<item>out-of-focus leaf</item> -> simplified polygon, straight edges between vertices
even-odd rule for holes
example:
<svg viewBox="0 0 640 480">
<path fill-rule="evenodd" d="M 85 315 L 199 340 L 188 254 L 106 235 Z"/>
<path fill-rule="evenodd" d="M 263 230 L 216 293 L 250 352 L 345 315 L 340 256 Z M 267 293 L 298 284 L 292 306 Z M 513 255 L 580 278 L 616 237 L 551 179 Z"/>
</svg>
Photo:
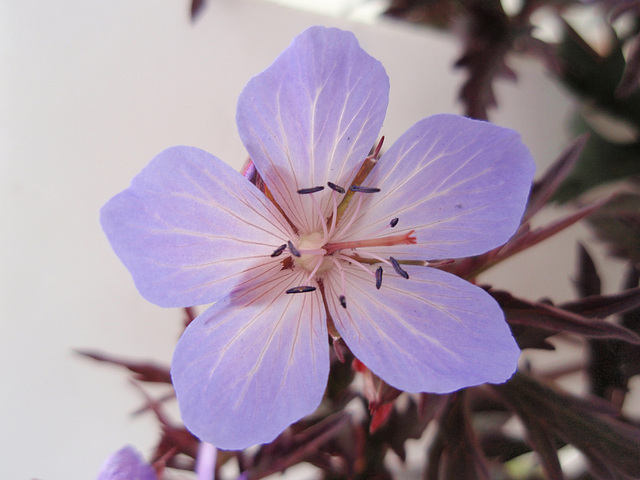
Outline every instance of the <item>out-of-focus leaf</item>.
<svg viewBox="0 0 640 480">
<path fill-rule="evenodd" d="M 600 4 L 609 10 L 609 15 L 612 22 L 617 19 L 621 16 L 625 14 L 631 14 L 640 15 L 640 0 L 626 0 L 622 2 L 619 0 L 600 0 Z"/>
<path fill-rule="evenodd" d="M 432 403 L 431 408 L 425 415 L 421 415 L 418 405 L 410 396 L 408 399 L 408 404 L 407 408 L 400 411 L 393 409 L 384 425 L 376 431 L 373 437 L 376 441 L 387 445 L 404 461 L 406 457 L 405 444 L 408 439 L 419 439 L 428 425 L 440 411 L 442 405 L 446 403 L 447 395 L 434 395 L 429 399 Z"/>
<path fill-rule="evenodd" d="M 466 11 L 468 24 L 465 41 L 465 50 L 461 58 L 456 62 L 456 66 L 464 68 L 468 71 L 468 76 L 460 91 L 460 97 L 466 106 L 466 115 L 472 118 L 483 119 L 488 119 L 488 109 L 496 105 L 496 101 L 492 82 L 499 77 L 515 80 L 517 75 L 505 63 L 506 54 L 511 50 L 516 34 L 516 29 L 510 24 L 510 20 L 504 11 L 499 0 L 465 0 L 461 2 Z"/>
<path fill-rule="evenodd" d="M 491 480 L 488 463 L 481 449 L 474 429 L 471 424 L 469 412 L 465 400 L 464 391 L 450 397 L 449 407 L 439 419 L 439 430 L 432 446 L 425 476 L 426 480 L 450 479 Z"/>
<path fill-rule="evenodd" d="M 521 373 L 517 373 L 511 380 L 504 384 L 491 386 L 502 395 L 513 410 L 528 421 L 543 426 L 559 438 L 581 450 L 598 465 L 604 462 L 613 471 L 633 476 L 640 472 L 640 429 L 609 416 L 600 413 L 602 401 L 580 399 L 574 396 L 560 392 Z"/>
<path fill-rule="evenodd" d="M 528 222 L 522 225 L 510 240 L 504 245 L 479 256 L 462 259 L 450 265 L 446 265 L 441 268 L 463 278 L 474 278 L 485 270 L 519 252 L 531 247 L 564 230 L 594 212 L 604 204 L 604 200 L 589 204 L 566 216 L 534 230 L 530 230 L 530 226 Z"/>
<path fill-rule="evenodd" d="M 590 318 L 549 304 L 528 301 L 514 297 L 509 292 L 489 290 L 489 292 L 501 306 L 510 325 L 520 325 L 535 329 L 556 333 L 562 332 L 582 335 L 590 337 L 619 339 L 640 346 L 640 336 L 622 326 L 599 319 Z M 616 294 L 619 304 L 614 301 L 609 302 L 609 296 L 590 297 L 586 300 L 589 307 L 584 310 L 594 310 L 592 304 L 601 302 L 608 305 L 607 310 L 616 313 L 616 305 L 621 311 L 630 308 L 625 296 L 621 301 Z M 633 298 L 637 301 L 639 292 L 634 289 L 632 293 Z M 573 307 L 578 309 L 579 302 L 574 302 Z"/>
<path fill-rule="evenodd" d="M 580 297 L 585 297 L 595 295 L 599 295 L 601 292 L 601 281 L 594 262 L 586 248 L 581 244 L 579 244 L 579 262 L 578 275 L 575 283 Z"/>
<path fill-rule="evenodd" d="M 558 50 L 562 63 L 561 80 L 571 89 L 597 109 L 612 115 L 615 120 L 627 122 L 636 129 L 640 129 L 640 91 L 636 90 L 624 98 L 620 98 L 616 93 L 626 67 L 621 41 L 616 42 L 607 56 L 599 56 L 570 26 L 566 25 L 566 34 Z M 635 175 L 640 175 L 640 143 L 634 142 L 625 144 L 615 143 L 599 135 L 588 126 L 583 119 L 576 123 L 576 130 L 582 132 L 591 132 L 591 136 L 575 169 L 559 189 L 555 198 L 560 201 L 567 201 L 600 184 Z M 635 72 L 639 69 L 632 66 L 626 71 Z M 615 39 L 615 31 L 610 31 Z"/>
<path fill-rule="evenodd" d="M 157 383 L 171 383 L 171 378 L 169 368 L 161 366 L 152 362 L 143 362 L 127 360 L 96 352 L 85 350 L 76 350 L 76 352 L 91 359 L 124 367 L 136 374 L 133 378 L 139 381 Z"/>
<path fill-rule="evenodd" d="M 311 457 L 316 456 L 320 447 L 328 442 L 342 430 L 348 428 L 351 417 L 347 412 L 339 412 L 326 417 L 314 424 L 307 427 L 293 435 L 286 431 L 270 444 L 262 446 L 255 458 L 253 466 L 245 473 L 247 478 L 251 480 L 256 480 L 275 473 L 280 472 Z"/>
<path fill-rule="evenodd" d="M 590 318 L 605 318 L 608 316 L 625 312 L 640 307 L 640 288 L 636 287 L 616 294 L 604 295 L 592 295 L 573 302 L 563 303 L 557 307 L 581 315 Z"/>
<path fill-rule="evenodd" d="M 584 218 L 590 215 L 603 205 L 606 201 L 597 201 L 585 206 L 566 216 L 534 230 L 528 230 L 528 225 L 526 225 L 517 232 L 516 235 L 499 250 L 497 251 L 497 255 L 501 260 L 535 245 L 560 232 Z"/>
<path fill-rule="evenodd" d="M 626 65 L 620 82 L 616 88 L 615 92 L 616 98 L 627 98 L 637 91 L 640 81 L 640 35 L 637 35 L 631 42 L 628 53 Z"/>
<path fill-rule="evenodd" d="M 633 331 L 640 334 L 640 309 L 635 309 L 625 313 L 622 317 L 622 325 L 623 325 Z M 640 265 L 638 264 L 630 263 L 628 271 L 624 283 L 624 287 L 628 289 L 640 286 Z"/>
<path fill-rule="evenodd" d="M 589 218 L 589 224 L 593 227 L 597 237 L 607 243 L 611 254 L 617 257 L 628 259 L 634 262 L 640 262 L 640 194 L 632 193 L 621 193 L 612 199 L 597 212 Z M 637 164 L 640 168 L 640 160 Z M 638 153 L 640 156 L 640 145 Z"/>
<path fill-rule="evenodd" d="M 523 219 L 522 223 L 527 222 L 531 217 L 542 209 L 553 195 L 564 180 L 573 170 L 585 146 L 588 139 L 588 135 L 582 135 L 573 141 L 545 173 L 543 177 L 538 181 L 534 183 Z"/>
<path fill-rule="evenodd" d="M 557 453 L 557 447 L 552 437 L 551 432 L 547 429 L 545 424 L 540 423 L 537 418 L 529 412 L 526 405 L 520 405 L 517 411 L 520 418 L 526 427 L 527 439 L 531 446 L 535 450 L 539 457 L 545 472 L 549 480 L 564 480 L 564 476 Z"/>
<path fill-rule="evenodd" d="M 628 387 L 629 379 L 640 372 L 640 347 L 616 340 L 594 340 L 589 342 L 591 352 L 588 365 L 589 383 L 593 394 L 606 399 L 621 407 L 624 402 Z M 640 322 L 636 320 L 640 317 L 640 307 L 627 309 L 622 316 L 621 325 L 631 331 L 640 332 Z M 639 273 L 636 268 L 632 266 L 625 284 L 626 290 L 619 295 L 623 296 L 629 292 L 638 292 Z M 629 306 L 633 306 L 633 299 L 628 297 Z"/>
<path fill-rule="evenodd" d="M 590 136 L 579 160 L 575 168 L 559 188 L 553 198 L 560 202 L 565 202 L 577 197 L 593 188 L 607 183 L 640 175 L 640 142 L 624 143 L 615 143 L 604 138 L 587 126 L 582 119 L 578 124 L 582 124 L 580 131 L 590 131 Z"/>
<path fill-rule="evenodd" d="M 197 16 L 201 13 L 206 3 L 206 0 L 192 0 L 190 9 L 191 21 L 195 20 Z"/>
<path fill-rule="evenodd" d="M 421 23 L 432 27 L 445 29 L 450 26 L 459 16 L 461 12 L 461 8 L 458 1 L 446 0 L 392 0 L 385 12 L 386 15 L 413 23 Z"/>
<path fill-rule="evenodd" d="M 636 92 L 625 99 L 616 98 L 615 91 L 621 79 L 625 66 L 625 60 L 622 50 L 622 42 L 617 42 L 606 56 L 601 56 L 590 47 L 569 25 L 565 24 L 565 35 L 558 50 L 562 65 L 561 80 L 572 90 L 582 97 L 595 104 L 595 106 L 611 114 L 615 117 L 625 120 L 636 126 L 640 127 L 640 92 Z M 615 32 L 611 28 L 610 33 L 615 39 Z"/>
</svg>

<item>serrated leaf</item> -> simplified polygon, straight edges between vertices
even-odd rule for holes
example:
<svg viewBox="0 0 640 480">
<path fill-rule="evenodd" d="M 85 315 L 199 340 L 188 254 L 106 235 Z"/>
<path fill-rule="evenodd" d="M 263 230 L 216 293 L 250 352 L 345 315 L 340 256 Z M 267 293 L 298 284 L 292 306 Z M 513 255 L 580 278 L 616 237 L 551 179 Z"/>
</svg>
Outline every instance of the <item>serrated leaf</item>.
<svg viewBox="0 0 640 480">
<path fill-rule="evenodd" d="M 566 85 L 580 96 L 590 100 L 597 107 L 617 117 L 625 120 L 640 127 L 640 93 L 636 92 L 625 99 L 616 98 L 615 91 L 621 79 L 625 66 L 625 60 L 622 50 L 622 42 L 616 42 L 606 56 L 601 56 L 590 47 L 569 25 L 565 23 L 565 35 L 558 49 L 558 53 L 562 63 L 562 70 L 560 78 Z M 615 37 L 615 31 L 610 29 L 611 35 Z"/>
<path fill-rule="evenodd" d="M 264 445 L 254 459 L 254 464 L 247 474 L 250 479 L 255 480 L 279 472 L 315 456 L 321 446 L 328 442 L 335 436 L 339 435 L 340 431 L 348 426 L 351 416 L 345 412 L 339 412 L 326 417 L 314 424 L 307 426 L 293 435 L 286 431 L 270 444 Z M 304 425 L 304 420 L 299 425 Z"/>
<path fill-rule="evenodd" d="M 515 412 L 529 417 L 566 442 L 577 447 L 596 463 L 601 464 L 605 462 L 607 467 L 616 472 L 633 476 L 640 472 L 640 428 L 620 421 L 610 416 L 600 413 L 602 401 L 582 399 L 556 390 L 522 373 L 518 373 L 506 384 L 492 386 L 504 397 Z"/>
<path fill-rule="evenodd" d="M 625 341 L 640 346 L 640 336 L 622 326 L 599 319 L 590 318 L 560 307 L 538 302 L 532 302 L 514 297 L 509 292 L 489 290 L 489 293 L 496 299 L 503 309 L 508 323 L 512 325 L 522 325 L 528 327 L 556 333 L 560 332 L 571 333 L 598 338 L 613 338 Z M 617 306 L 621 311 L 629 307 L 628 298 L 624 296 L 620 298 L 615 294 L 614 299 L 620 302 L 609 301 L 609 296 L 590 297 L 586 303 L 585 310 L 602 312 L 605 307 L 592 307 L 594 303 L 608 305 L 606 311 L 614 311 Z M 638 291 L 632 291 L 630 295 L 636 302 L 638 298 Z M 579 308 L 580 302 L 573 302 L 573 308 Z"/>
<path fill-rule="evenodd" d="M 564 476 L 558 456 L 557 450 L 549 431 L 530 413 L 524 405 L 518 405 L 517 408 L 518 415 L 526 427 L 527 431 L 527 439 L 529 443 L 539 456 L 542 465 L 549 480 L 564 480 Z"/>
<path fill-rule="evenodd" d="M 575 282 L 578 292 L 581 297 L 585 297 L 593 295 L 599 295 L 601 292 L 601 281 L 594 262 L 586 248 L 579 242 L 579 253 L 578 251 L 579 259 L 578 275 Z"/>
<path fill-rule="evenodd" d="M 603 205 L 607 201 L 604 199 L 587 205 L 562 218 L 556 220 L 542 227 L 531 230 L 529 222 L 522 224 L 518 230 L 508 242 L 504 245 L 478 256 L 464 258 L 452 264 L 443 266 L 442 269 L 466 279 L 474 278 L 481 273 L 502 261 L 519 252 L 527 249 L 555 235 L 591 214 Z"/>
<path fill-rule="evenodd" d="M 578 137 L 566 148 L 555 162 L 548 168 L 543 177 L 534 183 L 523 219 L 522 223 L 528 221 L 534 214 L 538 212 L 545 206 L 561 184 L 573 170 L 588 140 L 588 135 L 585 134 Z"/>
<path fill-rule="evenodd" d="M 573 302 L 569 302 L 559 305 L 559 308 L 582 315 L 589 318 L 605 318 L 611 315 L 622 313 L 640 307 L 640 288 L 636 287 L 616 294 L 604 295 L 592 295 Z"/>
<path fill-rule="evenodd" d="M 439 420 L 440 428 L 436 436 L 429 459 L 425 476 L 426 480 L 435 480 L 439 478 L 454 479 L 483 480 L 490 480 L 489 466 L 480 446 L 474 429 L 471 423 L 468 409 L 465 399 L 465 392 L 461 391 L 450 397 L 449 407 L 445 411 Z"/>
<path fill-rule="evenodd" d="M 600 185 L 623 179 L 640 175 L 640 142 L 627 143 L 623 144 L 611 142 L 600 135 L 581 121 L 578 122 L 583 124 L 579 130 L 589 132 L 590 136 L 578 162 L 572 172 L 558 189 L 554 199 L 560 202 L 566 202 Z"/>
<path fill-rule="evenodd" d="M 640 195 L 633 193 L 622 193 L 613 198 L 589 219 L 589 224 L 593 227 L 598 238 L 606 242 L 612 255 L 630 260 L 634 262 L 640 262 Z M 640 144 L 637 152 L 640 156 Z M 640 160 L 638 164 L 640 170 Z"/>
<path fill-rule="evenodd" d="M 139 381 L 155 383 L 171 383 L 170 369 L 152 362 L 143 362 L 123 359 L 97 352 L 85 350 L 76 350 L 76 353 L 97 361 L 108 363 L 126 368 L 135 374 L 133 378 Z"/>
</svg>

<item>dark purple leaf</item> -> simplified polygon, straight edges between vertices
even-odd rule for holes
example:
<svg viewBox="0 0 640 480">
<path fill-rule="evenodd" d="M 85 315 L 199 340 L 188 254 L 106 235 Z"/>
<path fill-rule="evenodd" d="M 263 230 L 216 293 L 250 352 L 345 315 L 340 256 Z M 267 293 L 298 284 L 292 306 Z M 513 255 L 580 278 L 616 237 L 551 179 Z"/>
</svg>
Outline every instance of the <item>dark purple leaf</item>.
<svg viewBox="0 0 640 480">
<path fill-rule="evenodd" d="M 347 412 L 341 412 L 329 416 L 312 425 L 294 434 L 286 431 L 270 444 L 263 446 L 254 460 L 254 466 L 246 473 L 249 480 L 256 480 L 277 472 L 281 472 L 294 465 L 304 461 L 309 457 L 313 457 L 321 446 L 329 441 L 335 436 L 339 435 L 341 430 L 348 427 L 351 417 Z"/>
<path fill-rule="evenodd" d="M 579 158 L 582 151 L 588 139 L 588 135 L 582 135 L 574 140 L 571 145 L 567 148 L 545 173 L 543 177 L 534 183 L 523 219 L 523 223 L 529 220 L 533 215 L 541 210 L 548 202 L 560 185 L 571 172 Z"/>
<path fill-rule="evenodd" d="M 468 24 L 465 41 L 465 50 L 462 56 L 456 63 L 456 67 L 465 68 L 468 72 L 468 76 L 460 91 L 460 97 L 466 106 L 465 115 L 479 119 L 488 119 L 488 109 L 496 105 L 495 95 L 493 89 L 493 81 L 500 77 L 515 80 L 516 75 L 505 63 L 506 54 L 510 51 L 514 37 L 514 31 L 499 1 L 473 0 L 466 0 L 461 3 L 466 11 Z"/>
<path fill-rule="evenodd" d="M 547 477 L 550 480 L 564 480 L 564 476 L 557 453 L 557 448 L 549 431 L 545 428 L 545 424 L 539 422 L 538 419 L 527 410 L 526 405 L 522 405 L 518 407 L 518 415 L 526 427 L 527 431 L 527 439 L 532 447 L 539 456 Z"/>
<path fill-rule="evenodd" d="M 416 404 L 412 398 L 408 398 L 409 405 L 401 411 L 397 409 L 393 409 L 385 424 L 375 433 L 374 438 L 381 443 L 389 446 L 403 461 L 406 457 L 405 444 L 408 439 L 417 439 L 421 438 L 426 428 L 433 419 L 438 415 L 446 401 L 448 395 L 429 394 L 427 399 L 423 400 L 421 405 Z"/>
<path fill-rule="evenodd" d="M 171 378 L 169 368 L 161 366 L 153 362 L 143 362 L 121 359 L 105 354 L 84 350 L 76 350 L 78 354 L 88 357 L 97 361 L 108 363 L 126 368 L 136 374 L 133 378 L 139 381 L 157 383 L 171 383 Z"/>
<path fill-rule="evenodd" d="M 482 451 L 474 429 L 472 425 L 464 391 L 460 391 L 454 396 L 449 397 L 450 401 L 448 407 L 443 413 L 439 420 L 439 430 L 432 446 L 425 476 L 429 480 L 436 480 L 440 478 L 479 480 L 491 480 L 487 461 Z"/>
<path fill-rule="evenodd" d="M 597 212 L 589 218 L 589 223 L 594 229 L 597 236 L 608 244 L 612 255 L 636 262 L 640 261 L 640 219 L 640 195 L 636 193 L 622 193 L 612 199 Z"/>
<path fill-rule="evenodd" d="M 432 27 L 441 28 L 447 28 L 461 15 L 461 9 L 459 3 L 449 0 L 392 0 L 389 6 L 385 12 L 386 15 L 414 23 L 422 23 Z"/>
<path fill-rule="evenodd" d="M 490 290 L 489 293 L 496 299 L 503 309 L 507 320 L 510 325 L 522 325 L 528 328 L 540 329 L 555 333 L 562 332 L 578 334 L 590 337 L 619 339 L 640 346 L 640 336 L 622 326 L 599 319 L 590 318 L 556 306 L 538 302 L 532 302 L 514 297 L 507 292 Z M 620 305 L 621 309 L 628 307 L 624 298 Z M 597 296 L 607 303 L 608 296 Z M 591 302 L 594 297 L 589 297 L 586 301 Z M 576 302 L 573 306 L 580 304 Z M 612 302 L 610 306 L 616 304 Z M 637 291 L 633 295 L 637 295 Z"/>
<path fill-rule="evenodd" d="M 451 265 L 447 265 L 441 268 L 465 279 L 473 278 L 498 263 L 521 251 L 525 250 L 564 230 L 594 212 L 604 204 L 607 200 L 602 200 L 587 205 L 570 214 L 547 225 L 531 231 L 528 222 L 522 225 L 510 240 L 504 245 L 479 256 L 465 258 L 457 261 Z"/>
<path fill-rule="evenodd" d="M 600 412 L 606 403 L 598 399 L 583 399 L 558 391 L 554 388 L 543 384 L 521 373 L 517 373 L 508 383 L 492 386 L 501 395 L 518 415 L 523 414 L 530 422 L 539 424 L 558 437 L 582 450 L 593 461 L 601 465 L 603 461 L 613 471 L 628 475 L 634 475 L 640 472 L 640 428 L 623 422 Z"/>
<path fill-rule="evenodd" d="M 601 292 L 601 281 L 594 262 L 585 247 L 581 244 L 579 244 L 579 265 L 577 278 L 575 282 L 580 297 L 586 297 L 594 295 L 599 295 Z"/>
<path fill-rule="evenodd" d="M 627 98 L 637 91 L 640 81 L 640 34 L 630 41 L 630 46 L 628 51 L 626 64 L 620 82 L 616 88 L 615 93 L 616 97 L 621 98 Z"/>
<path fill-rule="evenodd" d="M 606 295 L 594 295 L 572 302 L 565 303 L 558 306 L 559 308 L 582 315 L 589 318 L 605 318 L 609 316 L 621 313 L 640 307 L 640 287 L 636 287 L 616 294 Z"/>
<path fill-rule="evenodd" d="M 574 212 L 543 227 L 538 228 L 534 230 L 522 229 L 506 244 L 498 251 L 497 255 L 501 260 L 541 242 L 565 229 L 591 214 L 604 205 L 607 200 L 600 200 L 592 203 L 581 208 Z"/>
<path fill-rule="evenodd" d="M 206 0 L 192 0 L 190 9 L 191 21 L 195 20 L 198 15 L 202 12 L 203 8 L 206 4 Z"/>
</svg>

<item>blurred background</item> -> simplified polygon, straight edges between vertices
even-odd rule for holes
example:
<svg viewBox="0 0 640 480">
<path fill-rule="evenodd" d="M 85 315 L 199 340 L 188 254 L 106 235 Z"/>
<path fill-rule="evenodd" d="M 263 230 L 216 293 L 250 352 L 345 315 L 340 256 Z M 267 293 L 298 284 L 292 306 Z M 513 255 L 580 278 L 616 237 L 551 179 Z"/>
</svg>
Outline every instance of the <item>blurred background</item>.
<svg viewBox="0 0 640 480">
<path fill-rule="evenodd" d="M 239 169 L 247 157 L 234 122 L 236 99 L 247 80 L 268 66 L 299 32 L 316 23 L 352 30 L 366 50 L 384 64 L 391 81 L 390 105 L 383 130 L 388 146 L 415 121 L 438 112 L 465 113 L 458 97 L 464 73 L 452 67 L 463 51 L 458 37 L 379 15 L 386 3 L 367 1 L 305 3 L 306 10 L 291 8 L 291 3 L 254 0 L 210 0 L 193 22 L 190 18 L 188 0 L 85 1 L 61 0 L 54 2 L 0 2 L 0 306 L 0 450 L 3 455 L 0 477 L 10 479 L 68 480 L 94 478 L 106 456 L 128 443 L 147 454 L 156 440 L 158 427 L 150 415 L 132 416 L 145 400 L 120 370 L 81 358 L 73 349 L 89 349 L 168 364 L 182 327 L 183 311 L 154 307 L 138 294 L 129 275 L 110 248 L 97 220 L 100 207 L 112 196 L 122 190 L 153 156 L 171 145 L 193 145 L 209 151 Z M 540 62 L 510 58 L 519 81 L 499 80 L 495 86 L 499 108 L 491 111 L 491 121 L 520 131 L 542 172 L 571 140 L 566 125 L 575 105 L 565 90 L 546 73 Z M 587 230 L 577 226 L 497 268 L 483 280 L 531 299 L 550 297 L 559 302 L 575 297 L 570 273 L 576 270 L 576 238 L 592 238 Z M 605 290 L 615 290 L 620 280 L 614 262 L 594 252 L 604 272 Z"/>
</svg>

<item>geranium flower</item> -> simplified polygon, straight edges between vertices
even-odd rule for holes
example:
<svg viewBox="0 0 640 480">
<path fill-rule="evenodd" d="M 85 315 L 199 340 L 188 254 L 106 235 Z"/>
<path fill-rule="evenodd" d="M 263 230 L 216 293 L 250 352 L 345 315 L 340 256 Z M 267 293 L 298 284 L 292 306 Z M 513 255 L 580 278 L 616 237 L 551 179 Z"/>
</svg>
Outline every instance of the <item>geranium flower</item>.
<svg viewBox="0 0 640 480">
<path fill-rule="evenodd" d="M 157 480 L 156 474 L 153 468 L 146 462 L 142 458 L 138 452 L 132 446 L 126 446 L 109 456 L 103 465 L 98 475 L 97 480 Z"/>
<path fill-rule="evenodd" d="M 408 392 L 450 392 L 467 386 L 508 380 L 516 368 L 519 350 L 496 302 L 484 290 L 429 265 L 429 261 L 477 255 L 506 242 L 519 225 L 534 171 L 532 159 L 515 131 L 453 115 L 438 115 L 418 121 L 381 156 L 367 156 L 381 128 L 388 101 L 389 81 L 381 64 L 361 49 L 352 33 L 315 26 L 302 33 L 265 71 L 251 79 L 238 99 L 237 122 L 240 136 L 266 186 L 266 194 L 216 157 L 193 147 L 174 147 L 161 153 L 121 192 L 102 209 L 102 223 L 109 240 L 145 298 L 163 307 L 180 307 L 217 302 L 188 326 L 177 346 L 172 365 L 172 377 L 184 423 L 196 436 L 221 448 L 237 449 L 272 440 L 293 422 L 314 411 L 323 397 L 329 370 L 328 333 L 341 336 L 355 356 L 390 385 Z"/>
</svg>

